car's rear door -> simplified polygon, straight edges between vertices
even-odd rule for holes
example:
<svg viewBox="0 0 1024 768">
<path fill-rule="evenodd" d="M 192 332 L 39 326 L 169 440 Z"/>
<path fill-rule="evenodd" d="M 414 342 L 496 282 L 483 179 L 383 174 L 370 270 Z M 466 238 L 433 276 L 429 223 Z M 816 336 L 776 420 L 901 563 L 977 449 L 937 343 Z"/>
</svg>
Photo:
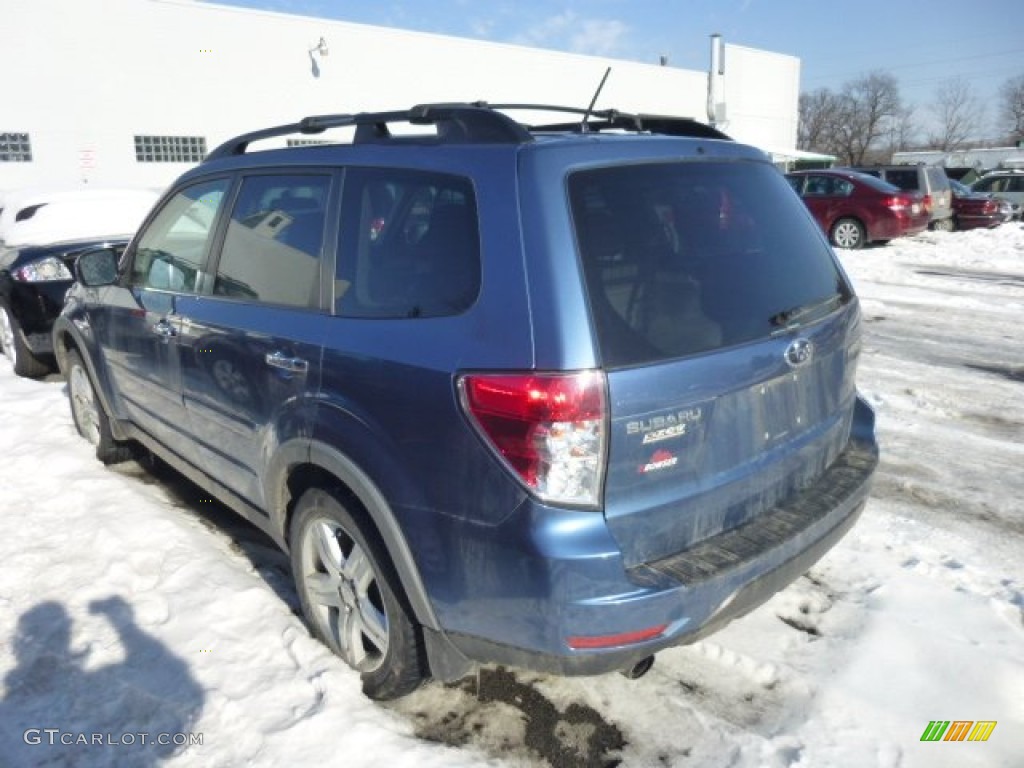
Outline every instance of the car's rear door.
<svg viewBox="0 0 1024 768">
<path fill-rule="evenodd" d="M 282 442 L 307 434 L 308 397 L 319 388 L 325 313 L 321 299 L 323 256 L 330 223 L 338 219 L 327 214 L 336 204 L 337 178 L 328 171 L 294 171 L 242 173 L 238 191 L 229 211 L 223 242 L 210 267 L 210 284 L 204 294 L 182 302 L 179 311 L 188 321 L 180 342 L 184 400 L 203 470 L 245 500 L 262 507 L 262 475 L 268 459 Z"/>
</svg>

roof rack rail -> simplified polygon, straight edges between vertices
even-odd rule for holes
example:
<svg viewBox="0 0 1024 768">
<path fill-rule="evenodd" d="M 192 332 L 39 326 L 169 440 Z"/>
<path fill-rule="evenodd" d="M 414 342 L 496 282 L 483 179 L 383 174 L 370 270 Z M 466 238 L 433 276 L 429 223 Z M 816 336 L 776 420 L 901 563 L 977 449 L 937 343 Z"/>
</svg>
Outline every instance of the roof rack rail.
<svg viewBox="0 0 1024 768">
<path fill-rule="evenodd" d="M 437 125 L 437 141 L 444 143 L 506 143 L 519 144 L 533 141 L 532 132 L 562 132 L 589 133 L 612 129 L 646 132 L 677 136 L 731 140 L 729 136 L 710 126 L 689 118 L 619 112 L 613 109 L 594 110 L 554 105 L 528 104 L 494 104 L 478 101 L 470 103 L 441 103 L 416 105 L 409 110 L 308 116 L 298 122 L 271 127 L 239 135 L 223 143 L 206 156 L 204 162 L 245 154 L 249 144 L 256 141 L 294 134 L 316 135 L 330 128 L 355 127 L 354 144 L 385 143 L 402 139 L 393 135 L 388 127 L 390 123 L 405 122 L 417 125 Z M 582 121 L 551 124 L 526 125 L 516 121 L 502 112 L 514 110 L 573 114 L 582 116 Z"/>
<path fill-rule="evenodd" d="M 420 125 L 435 124 L 438 132 L 437 139 L 445 143 L 525 143 L 534 140 L 527 129 L 507 116 L 491 109 L 481 103 L 438 103 L 417 105 L 407 110 L 365 113 L 308 116 L 298 122 L 262 129 L 237 136 L 220 145 L 207 155 L 204 162 L 244 154 L 249 144 L 255 141 L 293 134 L 319 134 L 330 128 L 353 126 L 357 129 L 352 143 L 386 142 L 392 138 L 388 123 L 404 122 Z"/>
<path fill-rule="evenodd" d="M 546 124 L 533 124 L 526 126 L 531 132 L 568 132 L 585 133 L 611 129 L 656 133 L 664 135 L 727 140 L 732 141 L 731 137 L 711 126 L 691 118 L 639 113 L 628 113 L 613 109 L 595 110 L 554 105 L 534 104 L 489 104 L 477 101 L 474 105 L 485 106 L 494 110 L 509 111 L 522 110 L 574 114 L 579 115 L 584 119 L 579 122 L 570 122 Z"/>
</svg>

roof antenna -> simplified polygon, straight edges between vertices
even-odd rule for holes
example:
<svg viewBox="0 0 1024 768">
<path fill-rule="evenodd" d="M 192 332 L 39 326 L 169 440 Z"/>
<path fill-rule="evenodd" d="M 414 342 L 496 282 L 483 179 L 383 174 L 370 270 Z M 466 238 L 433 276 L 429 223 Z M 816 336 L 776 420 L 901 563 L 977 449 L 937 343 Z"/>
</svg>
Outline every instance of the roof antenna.
<svg viewBox="0 0 1024 768">
<path fill-rule="evenodd" d="M 593 111 L 594 106 L 611 72 L 611 67 L 609 66 L 604 74 L 582 119 L 581 126 L 581 132 L 584 133 L 588 132 L 587 122 Z"/>
</svg>

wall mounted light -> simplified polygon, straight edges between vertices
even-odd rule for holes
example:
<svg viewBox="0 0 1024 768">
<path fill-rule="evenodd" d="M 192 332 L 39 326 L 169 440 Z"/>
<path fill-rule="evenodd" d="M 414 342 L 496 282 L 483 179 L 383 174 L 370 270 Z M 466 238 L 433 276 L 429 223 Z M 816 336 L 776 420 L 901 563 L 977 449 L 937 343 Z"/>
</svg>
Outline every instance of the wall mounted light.
<svg viewBox="0 0 1024 768">
<path fill-rule="evenodd" d="M 309 54 L 311 55 L 315 52 L 319 53 L 321 57 L 325 57 L 329 55 L 329 50 L 325 38 L 321 36 L 317 45 L 309 49 Z"/>
<path fill-rule="evenodd" d="M 320 37 L 318 44 L 313 47 L 308 49 L 308 54 L 311 66 L 311 73 L 314 78 L 319 78 L 321 73 L 320 68 L 314 54 L 315 53 L 319 54 L 321 60 L 328 55 L 329 51 L 327 44 L 324 37 Z"/>
</svg>

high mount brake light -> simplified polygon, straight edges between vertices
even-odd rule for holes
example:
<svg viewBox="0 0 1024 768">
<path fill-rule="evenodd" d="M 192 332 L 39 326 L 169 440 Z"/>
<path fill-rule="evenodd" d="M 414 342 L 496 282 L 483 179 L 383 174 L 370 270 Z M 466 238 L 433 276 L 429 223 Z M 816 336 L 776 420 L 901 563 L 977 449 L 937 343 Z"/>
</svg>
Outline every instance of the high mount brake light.
<svg viewBox="0 0 1024 768">
<path fill-rule="evenodd" d="M 545 502 L 572 506 L 599 507 L 605 469 L 608 422 L 605 377 L 597 370 L 573 373 L 467 374 L 459 380 L 460 396 L 464 410 L 486 442 L 523 484 Z"/>
</svg>

